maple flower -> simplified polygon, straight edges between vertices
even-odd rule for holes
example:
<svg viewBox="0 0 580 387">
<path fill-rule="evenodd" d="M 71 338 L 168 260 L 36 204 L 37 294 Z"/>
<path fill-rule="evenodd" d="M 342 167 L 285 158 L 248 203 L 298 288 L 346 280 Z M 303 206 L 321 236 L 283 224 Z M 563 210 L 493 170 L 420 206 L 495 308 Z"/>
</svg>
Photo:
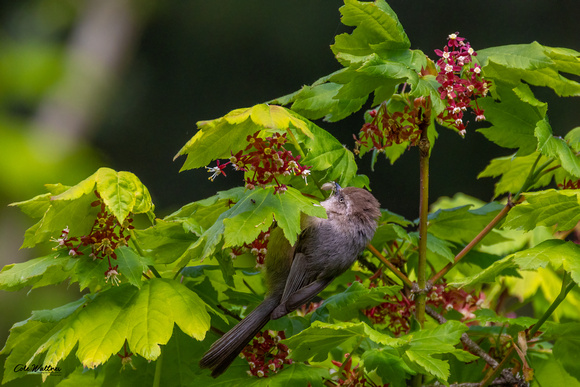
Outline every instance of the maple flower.
<svg viewBox="0 0 580 387">
<path fill-rule="evenodd" d="M 441 98 L 447 105 L 446 110 L 438 116 L 439 121 L 457 129 L 460 135 L 465 135 L 465 124 L 463 120 L 463 111 L 474 102 L 475 106 L 476 121 L 485 120 L 484 111 L 477 106 L 477 97 L 485 97 L 488 91 L 488 83 L 482 79 L 482 69 L 477 63 L 472 63 L 472 58 L 477 54 L 467 41 L 456 32 L 448 36 L 448 42 L 443 50 L 434 50 L 440 58 L 437 62 L 439 69 L 436 79 L 441 85 L 438 90 Z"/>
<path fill-rule="evenodd" d="M 108 282 L 110 278 L 111 284 L 117 286 L 119 285 L 120 281 L 121 280 L 117 277 L 121 274 L 118 271 L 118 265 L 117 265 L 113 267 L 109 266 L 109 267 L 105 272 L 105 282 L 109 283 Z"/>
<path fill-rule="evenodd" d="M 257 334 L 253 341 L 244 348 L 239 356 L 248 362 L 249 366 L 248 374 L 262 378 L 267 377 L 272 373 L 276 373 L 283 368 L 285 364 L 292 364 L 292 359 L 288 358 L 289 352 L 288 347 L 279 342 L 286 337 L 283 331 L 266 330 Z"/>
<path fill-rule="evenodd" d="M 217 165 L 214 167 L 210 167 L 206 166 L 205 168 L 210 172 L 213 174 L 207 179 L 213 181 L 214 181 L 215 178 L 221 174 L 225 175 L 226 177 L 226 173 L 223 171 L 228 164 L 230 164 L 230 160 L 224 164 L 220 164 L 220 160 L 217 160 Z"/>
<path fill-rule="evenodd" d="M 312 167 L 300 165 L 300 155 L 294 157 L 292 152 L 285 149 L 284 145 L 287 141 L 286 137 L 288 133 L 275 133 L 271 136 L 263 138 L 260 137 L 261 131 L 258 131 L 246 138 L 247 144 L 246 148 L 235 153 L 231 153 L 228 163 L 224 164 L 219 164 L 215 167 L 205 167 L 214 174 L 209 178 L 212 180 L 221 173 L 225 175 L 223 169 L 227 164 L 231 163 L 235 170 L 246 172 L 245 179 L 245 187 L 251 190 L 257 187 L 265 187 L 273 183 L 275 188 L 274 193 L 283 193 L 287 190 L 287 186 L 280 181 L 281 178 L 292 175 L 301 176 L 306 180 L 310 173 L 308 169 Z"/>
</svg>

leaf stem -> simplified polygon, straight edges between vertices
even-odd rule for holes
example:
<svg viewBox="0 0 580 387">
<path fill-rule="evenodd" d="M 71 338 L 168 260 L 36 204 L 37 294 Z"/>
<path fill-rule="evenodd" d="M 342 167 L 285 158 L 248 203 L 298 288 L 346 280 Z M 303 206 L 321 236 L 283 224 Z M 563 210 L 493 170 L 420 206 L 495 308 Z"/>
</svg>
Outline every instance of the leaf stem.
<svg viewBox="0 0 580 387">
<path fill-rule="evenodd" d="M 161 375 L 162 371 L 163 353 L 163 348 L 162 346 L 160 354 L 156 361 L 155 371 L 154 378 L 152 386 L 155 387 L 160 387 Z"/>
<path fill-rule="evenodd" d="M 413 287 L 413 282 L 403 273 L 387 259 L 370 243 L 366 246 L 384 265 L 400 279 L 403 283 L 411 288 Z"/>
<path fill-rule="evenodd" d="M 531 327 L 528 333 L 528 339 L 532 339 L 539 329 L 547 320 L 555 310 L 566 297 L 569 292 L 573 289 L 576 284 L 571 278 L 571 274 L 565 271 L 563 277 L 562 284 L 560 292 L 554 301 L 534 326 Z"/>
</svg>

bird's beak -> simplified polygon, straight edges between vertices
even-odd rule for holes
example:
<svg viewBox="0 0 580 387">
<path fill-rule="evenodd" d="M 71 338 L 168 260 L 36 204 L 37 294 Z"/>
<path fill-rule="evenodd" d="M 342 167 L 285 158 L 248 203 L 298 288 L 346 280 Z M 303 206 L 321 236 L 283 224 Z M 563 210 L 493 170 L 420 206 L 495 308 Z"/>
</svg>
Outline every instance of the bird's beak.
<svg viewBox="0 0 580 387">
<path fill-rule="evenodd" d="M 332 191 L 331 196 L 334 195 L 341 190 L 342 190 L 341 186 L 336 182 L 328 182 L 324 184 L 323 184 L 321 188 L 324 190 L 328 191 Z"/>
</svg>

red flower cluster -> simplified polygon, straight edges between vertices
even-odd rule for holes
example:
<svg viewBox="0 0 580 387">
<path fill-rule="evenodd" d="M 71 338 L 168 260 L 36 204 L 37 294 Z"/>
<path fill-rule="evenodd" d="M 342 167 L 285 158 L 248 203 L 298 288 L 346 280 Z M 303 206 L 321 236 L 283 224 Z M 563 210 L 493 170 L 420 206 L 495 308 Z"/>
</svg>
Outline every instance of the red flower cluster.
<svg viewBox="0 0 580 387">
<path fill-rule="evenodd" d="M 413 106 L 405 105 L 402 112 L 398 112 L 389 113 L 385 101 L 376 109 L 369 111 L 372 120 L 364 124 L 358 138 L 354 135 L 355 141 L 355 153 L 360 154 L 360 147 L 382 151 L 394 144 L 400 144 L 405 142 L 409 142 L 409 146 L 417 145 L 421 135 L 421 131 L 418 126 L 422 119 L 422 115 L 426 108 L 426 99 L 422 97 L 413 100 Z"/>
<path fill-rule="evenodd" d="M 284 364 L 292 364 L 292 359 L 288 358 L 288 347 L 279 341 L 285 339 L 285 335 L 283 331 L 277 331 L 267 330 L 257 334 L 252 343 L 247 345 L 241 353 L 240 356 L 248 361 L 250 366 L 249 375 L 261 377 L 267 377 L 271 373 L 276 373 L 283 368 Z"/>
<path fill-rule="evenodd" d="M 388 328 L 392 331 L 395 336 L 410 332 L 410 321 L 415 309 L 415 302 L 402 295 L 400 299 L 395 297 L 384 297 L 387 301 L 381 304 L 362 311 L 374 324 L 387 324 Z"/>
<path fill-rule="evenodd" d="M 484 111 L 478 107 L 476 97 L 485 97 L 488 91 L 489 83 L 482 78 L 481 67 L 477 64 L 472 63 L 472 57 L 477 55 L 468 42 L 456 32 L 448 36 L 448 43 L 443 50 L 434 50 L 440 58 L 437 62 L 439 72 L 436 78 L 441 85 L 438 90 L 442 99 L 446 101 L 447 106 L 445 111 L 438 116 L 440 120 L 457 129 L 461 135 L 465 134 L 466 124 L 463 120 L 463 114 L 473 101 L 475 105 L 473 108 L 476 115 L 476 121 L 485 120 Z"/>
<path fill-rule="evenodd" d="M 231 257 L 234 258 L 242 254 L 244 249 L 249 251 L 256 256 L 256 260 L 257 262 L 256 267 L 263 267 L 265 260 L 270 233 L 269 230 L 265 232 L 261 232 L 255 240 L 251 243 L 247 243 L 242 246 L 244 247 L 232 248 Z"/>
<path fill-rule="evenodd" d="M 234 168 L 245 172 L 254 172 L 245 178 L 246 184 L 246 188 L 253 189 L 257 186 L 264 187 L 272 182 L 275 182 L 275 192 L 283 192 L 287 190 L 287 186 L 279 182 L 278 178 L 282 176 L 288 176 L 292 174 L 303 177 L 306 181 L 307 176 L 311 174 L 308 166 L 303 166 L 299 164 L 300 156 L 293 156 L 291 152 L 285 149 L 284 145 L 287 141 L 287 133 L 281 134 L 275 133 L 270 137 L 263 139 L 259 137 L 260 131 L 257 132 L 247 137 L 248 144 L 246 148 L 232 155 L 227 163 L 221 165 L 218 159 L 216 167 L 206 167 L 209 171 L 213 173 L 209 180 L 212 180 L 220 174 L 225 175 L 224 168 L 231 163 Z"/>
<path fill-rule="evenodd" d="M 561 189 L 580 189 L 580 180 L 572 181 L 573 180 L 563 179 L 565 180 L 561 183 L 557 184 L 557 186 Z"/>
<path fill-rule="evenodd" d="M 348 359 L 343 363 L 333 360 L 332 359 L 332 363 L 337 367 L 342 368 L 342 371 L 338 378 L 334 377 L 333 378 L 338 386 L 349 386 L 364 387 L 368 385 L 365 377 L 364 376 L 364 368 L 358 368 L 358 365 L 353 368 L 352 365 L 352 357 L 348 353 L 344 355 Z M 372 383 L 370 385 L 376 386 L 376 384 Z M 389 386 L 387 384 L 383 386 Z"/>
<path fill-rule="evenodd" d="M 396 337 L 402 334 L 408 333 L 410 329 L 410 320 L 415 310 L 415 302 L 402 294 L 399 296 L 385 297 L 386 302 L 371 308 L 361 311 L 375 324 L 386 324 Z M 469 293 L 461 289 L 457 289 L 441 284 L 432 287 L 426 298 L 427 304 L 436 308 L 442 307 L 444 313 L 453 309 L 459 312 L 463 315 L 462 321 L 473 319 L 475 316 L 473 312 L 481 307 L 484 300 L 484 294 L 481 293 L 477 295 Z M 378 276 L 372 276 L 369 288 L 377 287 Z M 359 282 L 363 281 L 357 278 Z"/>
<path fill-rule="evenodd" d="M 89 255 L 93 260 L 108 258 L 109 268 L 104 272 L 106 283 L 110 278 L 114 285 L 118 285 L 120 281 L 119 278 L 118 265 L 114 266 L 111 265 L 111 258 L 116 260 L 117 256 L 115 252 L 116 248 L 127 245 L 131 235 L 124 235 L 126 230 L 135 228 L 130 224 L 134 221 L 129 215 L 123 223 L 124 224 L 120 224 L 114 215 L 109 213 L 105 205 L 97 191 L 94 192 L 98 200 L 91 203 L 92 207 L 100 206 L 100 210 L 95 220 L 92 228 L 89 234 L 81 237 L 69 237 L 69 227 L 64 228 L 59 239 L 52 239 L 59 244 L 54 249 L 63 247 L 67 249 L 70 256 L 76 257 L 85 254 L 80 250 L 90 246 L 91 250 Z"/>
<path fill-rule="evenodd" d="M 427 296 L 427 304 L 436 307 L 443 307 L 444 311 L 456 310 L 463 315 L 462 321 L 470 320 L 476 317 L 473 312 L 480 308 L 484 301 L 485 293 L 474 294 L 476 293 L 469 293 L 461 289 L 452 288 L 442 284 L 438 285 L 435 284 Z"/>
</svg>

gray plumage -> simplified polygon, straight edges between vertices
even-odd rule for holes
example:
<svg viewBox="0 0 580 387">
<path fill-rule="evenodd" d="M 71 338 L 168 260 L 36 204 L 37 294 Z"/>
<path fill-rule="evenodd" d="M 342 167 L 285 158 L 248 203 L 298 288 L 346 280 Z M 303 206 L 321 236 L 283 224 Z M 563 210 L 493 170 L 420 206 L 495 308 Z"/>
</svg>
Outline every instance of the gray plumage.
<svg viewBox="0 0 580 387">
<path fill-rule="evenodd" d="M 336 278 L 351 266 L 373 236 L 377 226 L 377 220 L 380 216 L 379 202 L 367 190 L 351 187 L 342 188 L 333 182 L 334 194 L 320 204 L 326 209 L 328 218 L 305 217 L 302 223 L 302 232 L 294 246 L 290 246 L 280 229 L 272 229 L 266 259 L 266 278 L 269 291 L 264 301 L 233 328 L 214 343 L 200 361 L 200 367 L 212 369 L 212 377 L 217 377 L 225 371 L 247 344 L 266 324 L 271 319 L 277 319 L 289 313 L 310 301 Z M 329 182 L 322 187 L 329 188 Z"/>
</svg>

